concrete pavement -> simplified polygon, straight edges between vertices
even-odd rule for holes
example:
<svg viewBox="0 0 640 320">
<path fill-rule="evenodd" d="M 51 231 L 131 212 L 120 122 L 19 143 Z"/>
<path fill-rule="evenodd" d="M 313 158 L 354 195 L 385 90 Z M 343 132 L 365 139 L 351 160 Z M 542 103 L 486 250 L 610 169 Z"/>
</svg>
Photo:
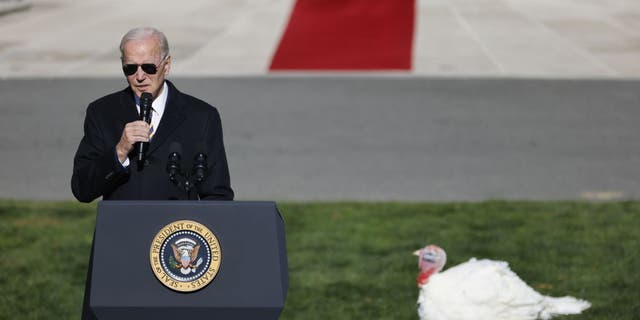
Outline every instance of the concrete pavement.
<svg viewBox="0 0 640 320">
<path fill-rule="evenodd" d="M 31 1 L 29 0 L 0 0 L 0 15 L 8 14 L 16 11 L 28 9 L 31 5 Z"/>
<path fill-rule="evenodd" d="M 202 0 L 157 2 L 149 0 L 130 1 L 126 0 L 32 0 L 32 8 L 0 17 L 0 78 L 29 77 L 101 77 L 120 76 L 117 46 L 122 34 L 132 27 L 142 25 L 154 25 L 167 34 L 173 51 L 173 76 L 266 75 L 270 60 L 285 26 L 294 0 L 211 1 Z M 593 1 L 577 0 L 417 0 L 413 69 L 407 76 L 447 76 L 565 78 L 638 78 L 640 74 L 640 2 L 628 0 Z"/>
<path fill-rule="evenodd" d="M 154 25 L 166 32 L 172 46 L 173 64 L 171 77 L 181 89 L 216 105 L 221 111 L 233 186 L 240 199 L 313 200 L 401 200 L 422 201 L 506 199 L 640 199 L 638 126 L 640 99 L 640 3 L 630 1 L 538 0 L 419 0 L 413 71 L 405 73 L 328 74 L 320 73 L 268 74 L 267 67 L 294 0 L 215 1 L 195 0 L 189 2 L 33 0 L 31 9 L 0 15 L 0 148 L 4 160 L 0 172 L 0 198 L 71 199 L 69 184 L 73 154 L 81 136 L 84 110 L 91 100 L 124 87 L 116 49 L 123 32 L 136 25 Z"/>
<path fill-rule="evenodd" d="M 637 121 L 640 117 L 640 81 L 612 80 L 402 78 L 338 77 L 265 77 L 200 78 L 174 78 L 176 85 L 183 90 L 215 104 L 221 112 L 233 186 L 239 199 L 316 200 L 395 200 L 428 201 L 507 199 L 640 199 L 640 144 Z M 0 197 L 67 199 L 72 198 L 69 186 L 73 155 L 81 136 L 85 107 L 91 100 L 107 91 L 114 91 L 124 86 L 123 79 L 40 79 L 0 81 L 0 104 L 3 116 L 0 120 L 0 145 L 3 161 L 0 171 Z"/>
</svg>

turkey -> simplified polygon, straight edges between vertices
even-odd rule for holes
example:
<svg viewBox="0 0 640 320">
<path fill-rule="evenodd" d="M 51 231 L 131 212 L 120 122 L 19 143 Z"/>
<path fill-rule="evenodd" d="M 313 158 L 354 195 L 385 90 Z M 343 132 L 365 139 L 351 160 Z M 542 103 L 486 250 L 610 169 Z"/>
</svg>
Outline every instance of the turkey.
<svg viewBox="0 0 640 320">
<path fill-rule="evenodd" d="M 497 320 L 503 319 L 516 320 L 550 319 L 555 315 L 578 314 L 591 306 L 589 302 L 571 297 L 554 298 L 542 295 L 531 288 L 510 269 L 507 262 L 473 258 L 466 262 L 450 268 L 439 274 L 446 262 L 446 252 L 436 245 L 430 245 L 414 252 L 419 258 L 420 272 L 417 281 L 420 289 L 417 304 L 418 314 L 421 320 L 456 320 L 467 319 L 482 320 L 486 319 Z"/>
</svg>

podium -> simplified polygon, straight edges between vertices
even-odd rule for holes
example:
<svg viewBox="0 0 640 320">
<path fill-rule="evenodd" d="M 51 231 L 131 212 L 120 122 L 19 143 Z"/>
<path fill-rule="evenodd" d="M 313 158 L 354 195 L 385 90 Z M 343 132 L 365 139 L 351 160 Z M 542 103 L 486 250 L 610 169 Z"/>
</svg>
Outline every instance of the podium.
<svg viewBox="0 0 640 320">
<path fill-rule="evenodd" d="M 274 202 L 162 201 L 103 201 L 98 204 L 98 211 L 90 272 L 90 290 L 89 305 L 97 319 L 277 319 L 284 307 L 288 286 L 288 277 L 284 223 Z M 184 232 L 177 229 L 191 227 L 194 222 L 208 229 L 215 237 L 204 231 L 200 238 L 207 241 L 213 239 L 217 241 L 197 245 L 183 236 Z M 185 280 L 187 292 L 178 288 L 174 278 Z M 172 262 L 155 262 L 161 252 Z M 205 247 L 210 247 L 207 254 L 203 254 Z M 203 273 L 208 265 L 209 273 Z"/>
</svg>

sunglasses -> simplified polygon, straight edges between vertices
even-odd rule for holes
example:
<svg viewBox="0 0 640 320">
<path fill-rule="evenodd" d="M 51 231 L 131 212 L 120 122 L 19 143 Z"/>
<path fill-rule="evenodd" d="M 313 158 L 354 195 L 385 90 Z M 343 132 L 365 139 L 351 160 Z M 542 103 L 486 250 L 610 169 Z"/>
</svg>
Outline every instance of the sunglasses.
<svg viewBox="0 0 640 320">
<path fill-rule="evenodd" d="M 150 75 L 156 74 L 158 70 L 158 66 L 154 64 L 150 63 L 146 63 L 144 64 L 125 64 L 122 66 L 124 74 L 127 76 L 130 76 L 136 73 L 138 69 L 138 67 L 142 68 L 143 72 Z M 166 58 L 167 57 L 163 58 L 160 64 L 162 64 Z"/>
</svg>

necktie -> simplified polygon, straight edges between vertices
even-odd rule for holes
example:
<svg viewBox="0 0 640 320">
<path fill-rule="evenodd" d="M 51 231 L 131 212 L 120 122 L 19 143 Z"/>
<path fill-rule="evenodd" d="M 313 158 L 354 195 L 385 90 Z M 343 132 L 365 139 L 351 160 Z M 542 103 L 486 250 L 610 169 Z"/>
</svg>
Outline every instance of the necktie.
<svg viewBox="0 0 640 320">
<path fill-rule="evenodd" d="M 152 139 L 155 133 L 155 128 L 157 128 L 159 119 L 157 112 L 156 113 L 155 109 L 152 109 L 152 114 L 150 126 L 150 139 Z"/>
</svg>

